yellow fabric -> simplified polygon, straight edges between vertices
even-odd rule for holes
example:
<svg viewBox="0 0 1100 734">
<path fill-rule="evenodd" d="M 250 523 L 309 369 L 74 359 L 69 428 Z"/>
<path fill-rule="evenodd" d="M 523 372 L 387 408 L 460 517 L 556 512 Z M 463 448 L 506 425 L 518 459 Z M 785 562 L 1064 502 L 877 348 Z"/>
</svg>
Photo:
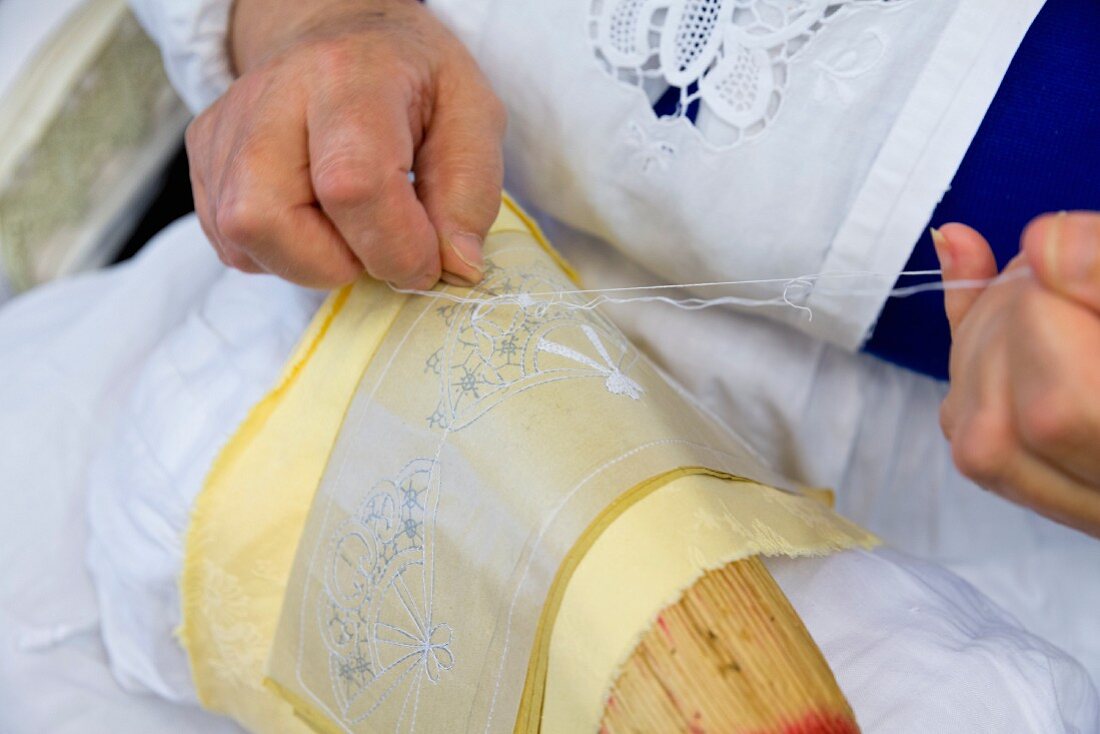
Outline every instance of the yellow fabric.
<svg viewBox="0 0 1100 734">
<path fill-rule="evenodd" d="M 334 292 L 317 313 L 274 389 L 256 406 L 221 451 L 195 504 L 187 538 L 181 582 L 183 621 L 177 635 L 187 651 L 199 699 L 207 709 L 229 714 L 253 732 L 307 732 L 311 730 L 295 717 L 292 707 L 263 686 L 264 672 L 297 543 L 343 418 L 363 371 L 387 332 L 406 297 L 366 282 Z M 492 232 L 530 232 L 534 226 L 522 211 L 505 201 Z"/>
<path fill-rule="evenodd" d="M 381 301 L 373 291 L 347 288 L 327 301 L 310 327 L 279 386 L 255 408 L 223 450 L 195 504 L 187 541 L 181 588 L 184 611 L 180 637 L 189 657 L 199 698 L 208 709 L 228 713 L 254 732 L 305 732 L 310 730 L 294 718 L 292 708 L 262 687 L 263 673 L 298 538 L 346 408 L 363 369 L 400 305 L 398 300 Z M 341 344 L 341 353 L 319 349 L 321 344 Z M 355 317 L 337 319 L 344 312 Z"/>
<path fill-rule="evenodd" d="M 343 552 L 340 543 L 364 535 L 361 496 L 402 446 L 404 430 L 415 431 L 428 413 L 424 387 L 439 383 L 420 355 L 434 340 L 482 352 L 503 318 L 499 309 L 455 342 L 456 324 L 479 309 L 401 296 L 381 284 L 365 280 L 333 296 L 320 311 L 277 388 L 257 406 L 221 453 L 196 504 L 187 544 L 182 586 L 185 616 L 181 634 L 204 706 L 231 715 L 253 732 L 418 730 L 572 731 L 577 722 L 598 722 L 603 692 L 631 644 L 664 602 L 710 567 L 760 551 L 805 555 L 874 541 L 809 498 L 736 479 L 743 469 L 772 485 L 781 482 L 735 444 L 712 447 L 729 439 L 722 428 L 697 411 L 595 314 L 571 316 L 537 344 L 545 375 L 483 411 L 491 420 L 451 410 L 446 418 L 457 437 L 439 446 L 438 463 L 470 476 L 447 490 L 443 527 L 415 567 L 440 600 L 403 668 L 391 665 L 390 688 L 379 689 L 378 659 L 362 661 L 333 647 L 323 618 L 327 579 L 346 579 L 358 593 L 367 551 Z M 533 263 L 543 280 L 572 275 L 519 210 L 507 201 L 486 245 L 497 267 L 487 280 L 491 288 Z M 598 552 L 605 536 L 622 548 L 645 545 L 665 559 L 650 581 L 644 574 L 629 586 L 592 582 L 615 563 L 615 550 Z M 586 489 L 546 530 L 546 544 L 532 544 L 529 531 L 544 522 L 553 493 L 573 485 Z M 690 547 L 645 507 L 672 517 L 706 524 Z M 599 683 L 576 695 L 565 680 L 573 671 Z M 534 582 L 511 578 L 521 555 L 535 568 Z M 478 541 L 499 550 L 474 564 L 468 556 Z M 560 462 L 516 462 L 516 458 L 541 452 L 560 457 Z M 620 619 L 621 594 L 636 595 L 639 603 Z M 457 501 L 483 503 L 460 519 L 454 520 Z M 394 695 L 407 676 L 418 681 L 401 702 Z M 596 642 L 576 643 L 577 636 L 614 627 Z M 500 589 L 515 595 L 503 625 Z M 499 553 L 505 535 L 517 528 L 511 552 Z M 726 516 L 744 532 L 716 532 Z M 436 481 L 434 463 L 412 474 Z M 484 495 L 457 496 L 456 488 L 484 488 Z M 575 479 L 609 458 L 604 467 L 578 485 Z M 420 579 L 405 568 L 391 579 Z M 381 516 L 388 526 L 397 517 L 391 508 Z M 410 533 L 434 534 L 425 522 Z M 267 656 L 272 682 L 263 687 Z M 593 621 L 578 632 L 576 619 Z M 453 527 L 471 527 L 469 539 Z M 600 652 L 587 666 L 588 649 Z M 577 369 L 577 355 L 591 366 Z"/>
</svg>

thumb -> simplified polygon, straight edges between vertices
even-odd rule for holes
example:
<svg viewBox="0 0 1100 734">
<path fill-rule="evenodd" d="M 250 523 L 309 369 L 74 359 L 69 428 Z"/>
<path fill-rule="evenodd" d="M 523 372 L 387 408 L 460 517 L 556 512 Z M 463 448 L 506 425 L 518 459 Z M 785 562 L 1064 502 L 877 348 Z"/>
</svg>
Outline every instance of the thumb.
<svg viewBox="0 0 1100 734">
<path fill-rule="evenodd" d="M 934 245 L 939 258 L 945 283 L 963 280 L 985 280 L 995 277 L 998 273 L 997 265 L 990 245 L 982 235 L 972 228 L 962 224 L 952 223 L 931 231 Z M 981 287 L 946 289 L 944 293 L 945 309 L 953 335 L 985 289 Z"/>
<path fill-rule="evenodd" d="M 438 235 L 444 280 L 460 284 L 472 284 L 480 281 L 484 270 L 481 250 L 483 240 L 500 210 L 503 172 L 502 144 L 505 115 L 502 106 L 475 69 L 441 72 L 432 116 L 423 144 L 418 152 L 416 165 L 418 194 Z"/>
<path fill-rule="evenodd" d="M 1026 229 L 1022 238 L 1022 248 L 1037 279 L 1048 288 L 1100 313 L 1100 213 L 1092 212 L 1061 213 L 1042 216 L 1033 221 Z"/>
</svg>

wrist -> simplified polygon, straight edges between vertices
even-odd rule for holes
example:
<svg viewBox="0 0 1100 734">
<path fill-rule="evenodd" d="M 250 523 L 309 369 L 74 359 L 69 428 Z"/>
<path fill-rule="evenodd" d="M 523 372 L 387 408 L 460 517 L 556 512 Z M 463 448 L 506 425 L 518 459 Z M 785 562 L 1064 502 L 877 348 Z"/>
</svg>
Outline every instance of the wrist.
<svg viewBox="0 0 1100 734">
<path fill-rule="evenodd" d="M 410 5 L 420 7 L 419 0 L 234 0 L 230 15 L 229 32 L 227 36 L 227 52 L 234 75 L 239 76 L 261 63 L 271 55 L 291 45 L 297 38 L 316 33 L 323 33 L 329 28 L 342 30 L 362 24 L 364 20 L 378 22 L 386 20 L 388 15 Z"/>
</svg>

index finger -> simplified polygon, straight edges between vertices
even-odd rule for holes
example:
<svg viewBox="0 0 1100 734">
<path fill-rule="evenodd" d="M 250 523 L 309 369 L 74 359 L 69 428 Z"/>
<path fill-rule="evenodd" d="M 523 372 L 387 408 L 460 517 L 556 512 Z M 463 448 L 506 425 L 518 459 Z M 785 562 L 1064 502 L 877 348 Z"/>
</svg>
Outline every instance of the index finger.
<svg viewBox="0 0 1100 734">
<path fill-rule="evenodd" d="M 429 288 L 439 279 L 441 268 L 437 234 L 417 196 L 409 175 L 413 162 L 414 137 L 409 102 L 383 84 L 370 84 L 354 96 L 333 95 L 338 101 L 310 111 L 308 122 L 311 178 L 319 204 L 372 277 L 406 287 Z M 372 100 L 368 107 L 360 103 L 363 98 Z"/>
<path fill-rule="evenodd" d="M 506 113 L 471 59 L 467 65 L 440 72 L 432 117 L 417 159 L 417 187 L 429 216 L 438 233 L 444 270 L 468 282 L 480 281 L 484 271 L 482 243 L 500 209 L 503 177 L 503 139 Z"/>
<path fill-rule="evenodd" d="M 1100 313 L 1100 212 L 1060 212 L 1039 217 L 1026 228 L 1022 238 L 1022 247 L 1032 268 L 1040 282 L 1054 291 Z"/>
</svg>

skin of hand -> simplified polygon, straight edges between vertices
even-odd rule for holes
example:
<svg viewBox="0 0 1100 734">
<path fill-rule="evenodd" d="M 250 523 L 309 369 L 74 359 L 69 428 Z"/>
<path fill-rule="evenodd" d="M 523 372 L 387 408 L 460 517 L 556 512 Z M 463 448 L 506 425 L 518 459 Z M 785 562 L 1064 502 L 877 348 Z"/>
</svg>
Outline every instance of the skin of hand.
<svg viewBox="0 0 1100 734">
<path fill-rule="evenodd" d="M 1032 222 L 1023 233 L 1020 254 L 1004 269 L 1008 272 L 1031 268 L 986 288 L 945 291 L 945 306 L 954 336 L 950 362 L 951 387 L 941 409 L 941 424 L 960 472 L 984 487 L 1067 525 L 1100 538 L 1100 213 L 1079 212 L 1045 215 Z M 961 224 L 949 224 L 933 234 L 945 280 L 988 279 L 998 274 L 990 245 L 976 230 Z"/>
<path fill-rule="evenodd" d="M 440 279 L 463 286 L 479 282 L 483 273 L 482 242 L 500 207 L 505 111 L 467 50 L 419 1 L 407 0 L 236 0 L 231 16 L 230 53 L 239 76 L 224 95 L 190 124 L 186 136 L 195 206 L 202 228 L 225 264 L 247 272 L 269 272 L 305 286 L 331 288 L 351 282 L 363 272 L 401 287 L 430 288 Z"/>
</svg>

